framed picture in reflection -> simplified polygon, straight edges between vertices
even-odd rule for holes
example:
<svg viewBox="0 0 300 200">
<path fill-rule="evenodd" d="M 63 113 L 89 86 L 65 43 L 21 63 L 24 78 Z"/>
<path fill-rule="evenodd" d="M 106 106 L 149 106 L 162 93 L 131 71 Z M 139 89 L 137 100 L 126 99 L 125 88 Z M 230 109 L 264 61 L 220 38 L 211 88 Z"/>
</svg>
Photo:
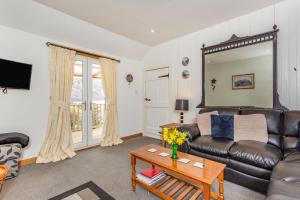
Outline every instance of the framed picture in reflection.
<svg viewBox="0 0 300 200">
<path fill-rule="evenodd" d="M 233 90 L 244 89 L 254 89 L 255 87 L 255 74 L 253 73 L 249 73 L 251 74 L 247 74 L 233 75 L 232 78 L 232 88 Z"/>
</svg>

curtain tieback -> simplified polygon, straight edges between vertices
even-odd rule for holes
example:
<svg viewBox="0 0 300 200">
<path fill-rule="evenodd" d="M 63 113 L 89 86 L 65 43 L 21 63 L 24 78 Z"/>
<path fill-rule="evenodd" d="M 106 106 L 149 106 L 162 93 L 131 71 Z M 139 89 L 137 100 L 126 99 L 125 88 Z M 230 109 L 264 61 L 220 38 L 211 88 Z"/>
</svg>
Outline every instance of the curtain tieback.
<svg viewBox="0 0 300 200">
<path fill-rule="evenodd" d="M 63 109 L 65 109 L 65 110 L 69 108 L 69 103 L 68 103 L 61 101 L 51 100 L 51 104 Z"/>
</svg>

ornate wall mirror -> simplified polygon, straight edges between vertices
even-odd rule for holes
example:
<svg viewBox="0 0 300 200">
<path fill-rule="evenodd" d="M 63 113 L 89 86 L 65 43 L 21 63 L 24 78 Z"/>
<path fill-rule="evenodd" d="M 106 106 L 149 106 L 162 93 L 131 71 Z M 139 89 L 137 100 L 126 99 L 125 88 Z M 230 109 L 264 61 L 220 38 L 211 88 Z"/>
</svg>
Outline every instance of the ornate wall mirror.
<svg viewBox="0 0 300 200">
<path fill-rule="evenodd" d="M 227 41 L 216 45 L 205 47 L 203 44 L 202 53 L 202 103 L 197 107 L 211 107 L 215 106 L 230 107 L 247 107 L 270 108 L 280 108 L 277 91 L 277 34 L 279 30 L 274 25 L 274 30 L 272 31 L 252 36 L 242 37 L 238 37 L 234 35 Z"/>
</svg>

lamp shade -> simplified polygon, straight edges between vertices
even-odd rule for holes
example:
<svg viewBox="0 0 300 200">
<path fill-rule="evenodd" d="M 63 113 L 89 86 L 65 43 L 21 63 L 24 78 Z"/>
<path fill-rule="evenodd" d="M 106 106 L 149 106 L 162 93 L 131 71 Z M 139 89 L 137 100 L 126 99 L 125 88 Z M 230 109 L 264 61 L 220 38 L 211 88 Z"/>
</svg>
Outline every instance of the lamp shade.
<svg viewBox="0 0 300 200">
<path fill-rule="evenodd" d="M 190 110 L 189 109 L 189 101 L 186 99 L 176 99 L 175 108 L 175 110 L 186 111 Z"/>
</svg>

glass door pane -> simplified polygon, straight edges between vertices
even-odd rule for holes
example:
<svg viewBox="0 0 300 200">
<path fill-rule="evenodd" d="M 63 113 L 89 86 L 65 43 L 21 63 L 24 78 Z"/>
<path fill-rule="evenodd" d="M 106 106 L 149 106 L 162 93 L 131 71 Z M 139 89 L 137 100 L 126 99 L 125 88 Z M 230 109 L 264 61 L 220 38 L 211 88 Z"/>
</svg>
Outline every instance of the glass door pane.
<svg viewBox="0 0 300 200">
<path fill-rule="evenodd" d="M 85 80 L 86 72 L 85 72 L 87 61 L 82 57 L 77 57 L 76 61 L 74 65 L 73 76 L 73 81 L 70 106 L 70 111 L 71 129 L 72 133 L 73 141 L 75 148 L 79 148 L 83 147 L 87 145 L 86 128 L 86 103 L 85 86 L 86 88 Z"/>
<path fill-rule="evenodd" d="M 89 116 L 90 121 L 89 126 L 90 129 L 89 144 L 96 144 L 100 143 L 101 134 L 102 134 L 105 103 L 104 93 L 103 90 L 101 76 L 101 68 L 100 64 L 98 60 L 90 59 L 88 59 L 89 67 L 89 72 L 90 76 L 89 83 L 89 92 L 90 112 Z"/>
</svg>

